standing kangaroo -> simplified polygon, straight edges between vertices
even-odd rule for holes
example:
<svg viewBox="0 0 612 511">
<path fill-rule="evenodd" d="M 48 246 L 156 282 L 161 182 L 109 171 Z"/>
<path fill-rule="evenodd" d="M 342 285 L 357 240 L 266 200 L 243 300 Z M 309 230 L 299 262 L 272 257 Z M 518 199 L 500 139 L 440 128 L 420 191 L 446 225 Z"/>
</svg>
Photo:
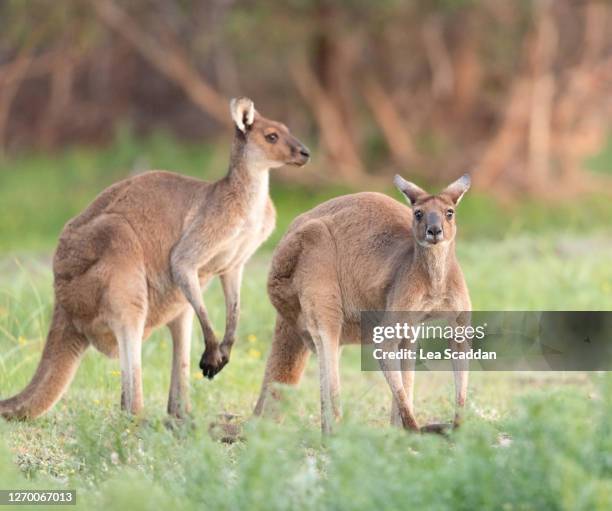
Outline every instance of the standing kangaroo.
<svg viewBox="0 0 612 511">
<path fill-rule="evenodd" d="M 168 172 L 149 172 L 120 182 L 103 191 L 85 211 L 67 223 L 61 235 L 53 261 L 55 302 L 51 325 L 40 363 L 31 382 L 20 394 L 0 402 L 0 414 L 6 418 L 35 418 L 50 409 L 61 396 L 73 378 L 83 352 L 91 344 L 108 356 L 119 356 L 121 369 L 121 407 L 135 415 L 142 410 L 141 350 L 143 341 L 155 327 L 167 324 L 173 339 L 173 356 L 168 413 L 181 417 L 190 410 L 188 394 L 192 319 L 194 310 L 202 327 L 206 348 L 199 365 L 204 375 L 212 379 L 228 362 L 238 322 L 240 284 L 245 263 L 272 231 L 275 224 L 275 211 L 269 195 L 269 169 L 286 165 L 304 166 L 310 157 L 307 148 L 293 136 L 283 124 L 267 119 L 257 113 L 251 100 L 239 97 L 231 101 L 230 107 L 235 129 L 228 174 L 218 182 L 210 183 Z M 223 342 L 218 344 L 201 295 L 201 288 L 216 275 L 220 276 L 226 303 L 226 327 Z"/>
<path fill-rule="evenodd" d="M 255 415 L 263 413 L 268 396 L 278 397 L 271 386 L 275 383 L 296 385 L 301 377 L 310 351 L 315 350 L 319 360 L 322 431 L 329 434 L 334 419 L 340 419 L 339 392 L 339 355 L 341 344 L 360 343 L 360 312 L 366 310 L 410 311 L 424 312 L 416 320 L 427 317 L 426 311 L 472 311 L 469 293 L 455 253 L 455 207 L 470 186 L 469 176 L 464 175 L 435 197 L 397 175 L 394 183 L 410 202 L 412 210 L 385 195 L 367 192 L 335 198 L 297 217 L 275 250 L 268 282 L 269 297 L 277 311 L 275 332 Z M 400 372 L 381 362 L 382 368 L 393 395 L 392 423 L 408 429 L 419 429 L 413 411 L 414 366 L 407 362 Z M 456 391 L 456 424 L 466 400 L 468 380 L 466 361 L 453 361 Z M 456 316 L 457 324 L 469 321 L 469 313 Z M 453 349 L 464 351 L 468 344 L 452 342 Z"/>
</svg>

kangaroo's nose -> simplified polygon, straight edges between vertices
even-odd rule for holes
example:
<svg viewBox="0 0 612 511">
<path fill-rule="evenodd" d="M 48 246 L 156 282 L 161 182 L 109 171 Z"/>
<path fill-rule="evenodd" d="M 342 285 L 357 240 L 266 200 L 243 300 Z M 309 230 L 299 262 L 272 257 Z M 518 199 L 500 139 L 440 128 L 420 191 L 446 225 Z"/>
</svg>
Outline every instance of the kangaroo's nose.
<svg viewBox="0 0 612 511">
<path fill-rule="evenodd" d="M 427 229 L 427 234 L 433 236 L 434 238 L 441 234 L 442 232 L 442 230 L 440 226 L 433 225 L 435 226 L 429 226 Z"/>
<path fill-rule="evenodd" d="M 308 158 L 310 157 L 310 153 L 307 147 L 302 147 L 299 152 L 300 152 L 300 155 L 306 158 Z"/>
</svg>

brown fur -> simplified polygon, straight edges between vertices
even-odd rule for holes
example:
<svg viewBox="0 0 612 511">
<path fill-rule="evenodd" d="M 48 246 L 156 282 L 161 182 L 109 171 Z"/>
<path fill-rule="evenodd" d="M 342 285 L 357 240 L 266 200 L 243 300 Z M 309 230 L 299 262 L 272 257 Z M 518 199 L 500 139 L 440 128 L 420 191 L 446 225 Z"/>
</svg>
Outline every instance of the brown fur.
<svg viewBox="0 0 612 511">
<path fill-rule="evenodd" d="M 454 241 L 456 229 L 454 218 L 446 218 L 449 209 L 453 209 L 469 185 L 469 178 L 463 177 L 437 196 L 430 196 L 417 187 L 397 177 L 396 182 L 412 203 L 412 208 L 440 221 L 442 232 L 433 244 L 427 241 L 425 221 L 414 221 L 411 209 L 382 194 L 361 193 L 333 199 L 297 217 L 275 250 L 268 282 L 269 296 L 278 313 L 276 330 L 255 414 L 262 414 L 274 383 L 297 384 L 303 371 L 308 348 L 318 353 L 321 389 L 322 427 L 324 432 L 331 432 L 333 420 L 340 418 L 338 361 L 341 344 L 360 343 L 360 312 L 365 310 L 428 311 L 470 311 L 471 306 L 467 287 L 455 255 Z M 382 366 L 393 395 L 393 423 L 412 429 L 418 429 L 412 406 L 413 368 L 403 367 L 402 373 Z M 467 370 L 455 365 L 458 411 L 464 406 L 467 388 Z"/>
<path fill-rule="evenodd" d="M 56 302 L 53 319 L 41 362 L 31 382 L 23 392 L 0 403 L 0 414 L 6 418 L 34 418 L 48 410 L 61 396 L 75 373 L 81 353 L 91 344 L 108 356 L 119 356 L 122 376 L 122 408 L 137 414 L 143 407 L 141 375 L 141 344 L 155 327 L 168 325 L 173 341 L 172 380 L 168 405 L 168 412 L 179 417 L 189 410 L 188 385 L 192 318 L 195 310 L 204 333 L 206 348 L 200 364 L 206 377 L 212 378 L 228 362 L 235 335 L 239 311 L 239 292 L 244 264 L 275 227 L 275 211 L 268 192 L 268 169 L 286 164 L 303 165 L 308 159 L 308 151 L 283 125 L 260 116 L 247 98 L 240 98 L 231 102 L 232 115 L 237 124 L 228 174 L 221 180 L 210 183 L 168 172 L 149 172 L 118 183 L 103 191 L 83 213 L 67 223 L 60 237 L 53 264 Z M 201 295 L 201 287 L 216 275 L 221 278 L 226 299 L 226 329 L 222 344 L 215 338 Z M 265 137 L 271 133 L 277 134 L 274 142 Z"/>
</svg>

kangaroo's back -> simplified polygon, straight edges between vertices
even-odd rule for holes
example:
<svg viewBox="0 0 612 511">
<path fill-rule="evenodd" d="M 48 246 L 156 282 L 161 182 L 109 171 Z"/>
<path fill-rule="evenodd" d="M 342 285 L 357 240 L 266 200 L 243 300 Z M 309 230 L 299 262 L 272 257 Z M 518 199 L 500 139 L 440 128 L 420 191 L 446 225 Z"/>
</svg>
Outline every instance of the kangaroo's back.
<svg viewBox="0 0 612 511">
<path fill-rule="evenodd" d="M 299 293 L 304 281 L 311 285 L 307 275 L 301 278 L 300 265 L 305 266 L 306 253 L 317 253 L 317 258 L 333 258 L 334 273 L 333 278 L 337 280 L 344 304 L 344 310 L 352 317 L 359 308 L 366 309 L 381 301 L 398 264 L 403 260 L 409 260 L 414 245 L 411 228 L 412 214 L 409 208 L 383 194 L 372 192 L 364 192 L 334 198 L 297 217 L 291 225 L 274 252 L 268 283 L 269 294 L 272 302 L 277 308 L 298 307 Z M 313 274 L 309 269 L 306 274 Z"/>
<path fill-rule="evenodd" d="M 169 248 L 180 236 L 188 211 L 194 209 L 198 192 L 211 184 L 177 174 L 163 171 L 151 171 L 116 183 L 105 190 L 80 214 L 68 222 L 61 233 L 54 259 L 54 273 L 63 277 L 77 276 L 83 273 L 95 263 L 109 244 L 111 232 L 106 232 L 100 225 L 100 219 L 105 217 L 124 222 L 132 229 L 142 245 L 147 255 L 151 257 L 167 253 Z"/>
</svg>

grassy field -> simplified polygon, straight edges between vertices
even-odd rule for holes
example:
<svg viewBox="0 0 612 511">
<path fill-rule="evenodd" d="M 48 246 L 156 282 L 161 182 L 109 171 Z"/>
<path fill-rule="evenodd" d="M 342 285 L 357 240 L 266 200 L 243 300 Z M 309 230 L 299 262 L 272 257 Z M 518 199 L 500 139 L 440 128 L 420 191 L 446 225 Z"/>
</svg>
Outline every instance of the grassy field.
<svg viewBox="0 0 612 511">
<path fill-rule="evenodd" d="M 194 331 L 192 374 L 193 419 L 184 424 L 167 427 L 165 413 L 170 373 L 171 345 L 168 331 L 157 331 L 144 345 L 143 363 L 146 410 L 142 420 L 133 420 L 119 412 L 119 364 L 92 350 L 87 354 L 67 395 L 46 417 L 30 423 L 0 423 L 0 488 L 77 488 L 79 508 L 88 509 L 262 509 L 489 509 L 612 509 L 612 374 L 569 373 L 472 373 L 466 425 L 448 438 L 410 434 L 388 427 L 390 395 L 381 374 L 361 372 L 358 347 L 345 348 L 342 361 L 342 399 L 345 418 L 332 438 L 321 441 L 316 360 L 312 357 L 301 387 L 286 391 L 284 422 L 258 421 L 245 425 L 246 442 L 227 445 L 211 440 L 208 427 L 223 411 L 247 420 L 257 397 L 274 323 L 273 309 L 265 297 L 265 282 L 272 241 L 250 262 L 245 277 L 239 338 L 230 363 L 214 381 L 203 380 L 196 366 L 203 347 L 200 331 Z M 114 169 L 134 167 L 135 156 L 145 151 L 147 163 L 162 168 L 174 159 L 184 164 L 171 166 L 199 176 L 198 167 L 224 166 L 207 152 L 151 144 L 146 150 L 127 144 L 103 154 L 78 149 L 49 162 L 32 156 L 16 163 L 22 176 L 0 171 L 1 249 L 0 262 L 0 396 L 5 397 L 23 388 L 36 367 L 47 330 L 53 300 L 49 253 L 63 222 L 91 199 L 95 192 L 121 175 Z M 598 222 L 589 222 L 589 213 L 575 207 L 560 219 L 563 208 L 524 204 L 518 209 L 504 209 L 484 197 L 467 197 L 458 212 L 462 228 L 458 251 L 476 309 L 499 310 L 554 309 L 612 310 L 612 244 L 609 227 L 610 209 L 605 202 L 593 198 L 595 211 L 602 210 Z M 415 402 L 419 422 L 448 421 L 452 416 L 452 376 L 446 373 L 418 373 Z M 277 237 L 294 215 L 340 190 L 308 191 L 278 187 L 274 191 L 280 219 Z M 215 327 L 222 329 L 225 308 L 217 281 L 204 295 Z"/>
</svg>

